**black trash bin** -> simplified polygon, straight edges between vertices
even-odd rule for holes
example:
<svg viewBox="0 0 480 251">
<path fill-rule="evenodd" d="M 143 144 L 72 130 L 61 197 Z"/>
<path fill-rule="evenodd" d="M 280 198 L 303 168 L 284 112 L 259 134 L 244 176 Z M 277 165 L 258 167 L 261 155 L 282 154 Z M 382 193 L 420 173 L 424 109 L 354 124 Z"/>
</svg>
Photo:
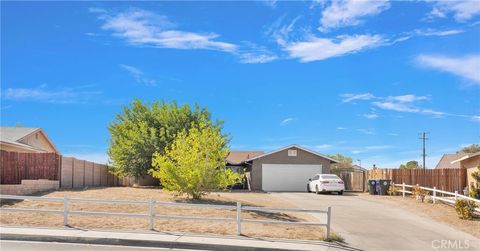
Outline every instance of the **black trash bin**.
<svg viewBox="0 0 480 251">
<path fill-rule="evenodd" d="M 388 190 L 390 186 L 391 180 L 381 179 L 383 180 L 379 180 L 378 184 L 376 185 L 379 186 L 379 195 L 387 195 Z"/>
<path fill-rule="evenodd" d="M 376 193 L 377 180 L 368 180 L 368 186 L 369 194 L 371 195 L 375 195 Z"/>
</svg>

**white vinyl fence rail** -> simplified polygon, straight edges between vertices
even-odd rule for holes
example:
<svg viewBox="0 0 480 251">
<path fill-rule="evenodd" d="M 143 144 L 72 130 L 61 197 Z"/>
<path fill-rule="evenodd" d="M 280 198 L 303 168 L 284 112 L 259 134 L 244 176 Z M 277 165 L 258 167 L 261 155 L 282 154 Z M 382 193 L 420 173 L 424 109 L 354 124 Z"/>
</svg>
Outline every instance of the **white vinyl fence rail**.
<svg viewBox="0 0 480 251">
<path fill-rule="evenodd" d="M 0 212 L 19 212 L 40 213 L 63 214 L 63 221 L 64 226 L 68 226 L 68 217 L 71 215 L 91 215 L 106 216 L 129 217 L 145 218 L 149 220 L 149 229 L 154 231 L 155 223 L 155 219 L 191 220 L 206 221 L 236 221 L 236 231 L 237 235 L 242 235 L 242 222 L 253 223 L 279 224 L 298 225 L 314 225 L 326 227 L 326 239 L 330 239 L 331 217 L 331 207 L 328 207 L 327 210 L 313 210 L 305 209 L 283 208 L 256 207 L 248 206 L 242 206 L 240 202 L 237 202 L 236 206 L 230 205 L 200 204 L 169 202 L 159 202 L 152 199 L 148 201 L 112 200 L 105 200 L 69 197 L 65 194 L 63 198 L 59 197 L 20 196 L 10 195 L 0 195 L 0 199 L 25 200 L 54 201 L 63 202 L 63 210 L 32 209 L 26 208 L 8 208 L 0 207 Z M 243 219 L 242 214 L 242 210 L 251 211 L 269 211 L 319 213 L 326 214 L 326 223 L 314 222 L 300 222 L 278 221 L 247 219 Z M 206 217 L 182 216 L 155 214 L 155 205 L 174 206 L 183 206 L 205 208 L 212 208 L 232 210 L 236 210 L 236 218 Z M 148 206 L 148 214 L 136 213 L 90 212 L 92 211 L 73 211 L 69 210 L 69 204 L 73 202 L 86 202 L 112 204 L 129 204 L 144 205 Z"/>
<path fill-rule="evenodd" d="M 480 200 L 476 199 L 460 194 L 456 190 L 454 193 L 437 189 L 436 188 L 436 187 L 431 188 L 419 186 L 422 189 L 428 191 L 432 199 L 433 203 L 436 203 L 437 200 L 452 204 L 455 204 L 456 200 L 461 199 L 465 199 L 473 201 L 479 206 L 480 206 Z M 413 188 L 417 186 L 413 185 L 407 185 L 405 183 L 401 184 L 393 184 L 397 187 L 401 187 L 402 189 L 397 192 L 403 193 L 402 194 L 403 198 L 407 194 L 413 194 Z M 475 210 L 475 211 L 480 212 L 480 208 L 478 206 Z"/>
</svg>

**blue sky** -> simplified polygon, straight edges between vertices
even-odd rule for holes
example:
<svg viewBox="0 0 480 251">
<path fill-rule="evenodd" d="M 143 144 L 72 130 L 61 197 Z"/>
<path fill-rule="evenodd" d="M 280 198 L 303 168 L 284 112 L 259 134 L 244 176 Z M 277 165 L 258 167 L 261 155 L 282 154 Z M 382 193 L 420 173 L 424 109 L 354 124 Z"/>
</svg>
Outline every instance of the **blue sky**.
<svg viewBox="0 0 480 251">
<path fill-rule="evenodd" d="M 237 150 L 271 150 L 291 144 L 299 144 L 327 154 L 340 153 L 362 161 L 363 166 L 393 167 L 410 160 L 421 160 L 420 132 L 427 131 L 430 138 L 427 143 L 427 167 L 433 167 L 443 153 L 453 152 L 468 144 L 480 142 L 480 3 L 473 1 L 438 2 L 340 1 L 292 2 L 268 1 L 257 2 L 1 2 L 1 124 L 44 128 L 62 153 L 96 161 L 105 161 L 109 136 L 107 127 L 117 113 L 135 97 L 146 101 L 163 100 L 207 106 L 214 116 L 225 121 L 225 131 L 231 135 L 231 148 Z"/>
</svg>

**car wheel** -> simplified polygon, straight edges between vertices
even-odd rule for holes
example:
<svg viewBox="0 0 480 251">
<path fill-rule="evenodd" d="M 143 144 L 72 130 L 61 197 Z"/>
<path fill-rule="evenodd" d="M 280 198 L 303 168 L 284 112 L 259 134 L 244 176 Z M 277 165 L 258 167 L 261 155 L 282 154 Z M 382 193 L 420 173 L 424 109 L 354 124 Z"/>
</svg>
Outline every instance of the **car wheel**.
<svg viewBox="0 0 480 251">
<path fill-rule="evenodd" d="M 339 195 L 343 195 L 343 191 L 339 191 L 338 194 Z"/>
<path fill-rule="evenodd" d="M 315 188 L 315 193 L 318 194 L 320 193 L 318 187 L 318 185 L 316 185 Z"/>
<path fill-rule="evenodd" d="M 310 186 L 311 185 L 307 184 L 307 192 L 310 193 L 311 193 Z"/>
</svg>

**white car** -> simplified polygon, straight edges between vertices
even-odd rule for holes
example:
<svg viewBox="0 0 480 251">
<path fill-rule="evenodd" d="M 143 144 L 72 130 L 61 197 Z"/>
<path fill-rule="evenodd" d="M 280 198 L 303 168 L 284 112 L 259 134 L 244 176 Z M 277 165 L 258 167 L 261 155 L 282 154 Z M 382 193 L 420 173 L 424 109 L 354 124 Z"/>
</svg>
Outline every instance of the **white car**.
<svg viewBox="0 0 480 251">
<path fill-rule="evenodd" d="M 309 179 L 309 181 L 307 185 L 307 191 L 310 192 L 314 192 L 318 194 L 322 192 L 336 192 L 340 195 L 342 195 L 345 188 L 344 182 L 336 175 L 332 174 L 316 174 L 313 178 Z"/>
</svg>

